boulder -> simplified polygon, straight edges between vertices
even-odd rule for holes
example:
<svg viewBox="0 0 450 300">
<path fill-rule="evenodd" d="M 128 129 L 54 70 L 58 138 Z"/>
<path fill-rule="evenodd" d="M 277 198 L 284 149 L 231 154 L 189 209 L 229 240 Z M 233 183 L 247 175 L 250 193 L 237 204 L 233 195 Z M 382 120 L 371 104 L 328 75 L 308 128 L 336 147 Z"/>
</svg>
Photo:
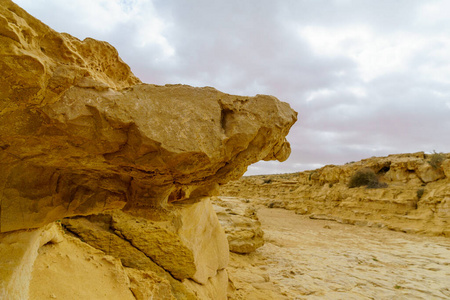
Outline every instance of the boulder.
<svg viewBox="0 0 450 300">
<path fill-rule="evenodd" d="M 157 288 L 153 286 L 154 281 L 165 283 L 166 281 L 170 283 L 171 294 L 177 299 L 181 299 L 192 300 L 196 299 L 195 295 L 184 286 L 180 281 L 176 279 L 162 267 L 157 264 L 143 252 L 134 246 L 112 228 L 112 213 L 104 213 L 106 214 L 93 215 L 86 217 L 79 217 L 62 220 L 63 225 L 67 231 L 74 234 L 83 241 L 95 248 L 101 250 L 105 253 L 121 260 L 122 264 L 127 268 L 127 272 L 130 278 L 131 285 L 137 289 L 137 293 L 133 290 L 134 295 L 147 295 L 150 291 L 142 291 L 142 285 L 151 291 L 155 289 L 159 291 L 160 283 Z"/>
<path fill-rule="evenodd" d="M 417 174 L 422 181 L 426 183 L 432 182 L 441 179 L 445 178 L 446 176 L 442 168 L 436 168 L 432 167 L 429 163 L 423 163 L 417 167 Z"/>
<path fill-rule="evenodd" d="M 195 203 L 178 205 L 173 210 L 151 215 L 146 210 L 134 211 L 132 215 L 118 210 L 96 215 L 66 219 L 62 221 L 65 228 L 90 245 L 116 257 L 120 258 L 125 266 L 145 271 L 150 271 L 156 275 L 170 282 L 174 293 L 189 294 L 186 288 L 180 287 L 179 281 L 187 280 L 193 282 L 186 286 L 197 286 L 196 291 L 201 290 L 201 286 L 211 284 L 216 281 L 215 277 L 228 265 L 228 242 L 209 199 L 207 198 Z"/>
<path fill-rule="evenodd" d="M 214 205 L 219 220 L 224 229 L 227 236 L 230 251 L 235 253 L 246 254 L 253 252 L 258 248 L 264 245 L 264 233 L 262 229 L 256 213 L 256 209 L 249 203 L 242 200 L 230 197 L 222 197 L 220 198 L 215 198 Z"/>
</svg>

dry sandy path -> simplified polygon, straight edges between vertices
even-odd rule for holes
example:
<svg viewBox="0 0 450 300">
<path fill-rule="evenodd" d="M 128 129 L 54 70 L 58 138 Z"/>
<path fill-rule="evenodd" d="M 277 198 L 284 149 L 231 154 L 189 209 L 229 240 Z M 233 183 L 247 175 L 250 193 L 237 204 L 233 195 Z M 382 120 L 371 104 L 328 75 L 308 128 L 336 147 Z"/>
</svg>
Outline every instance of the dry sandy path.
<svg viewBox="0 0 450 300">
<path fill-rule="evenodd" d="M 260 289 L 267 298 L 282 299 L 450 299 L 450 239 L 446 238 L 413 235 L 381 229 L 341 224 L 332 221 L 312 220 L 305 216 L 297 215 L 292 211 L 260 207 L 258 213 L 265 235 L 266 244 L 248 257 L 232 255 L 230 272 L 238 272 L 243 267 L 256 278 L 261 277 L 266 279 L 266 283 L 246 282 L 253 288 Z M 245 276 L 236 279 L 236 287 L 240 287 L 240 280 L 246 280 Z M 243 281 L 241 287 L 245 289 Z"/>
</svg>

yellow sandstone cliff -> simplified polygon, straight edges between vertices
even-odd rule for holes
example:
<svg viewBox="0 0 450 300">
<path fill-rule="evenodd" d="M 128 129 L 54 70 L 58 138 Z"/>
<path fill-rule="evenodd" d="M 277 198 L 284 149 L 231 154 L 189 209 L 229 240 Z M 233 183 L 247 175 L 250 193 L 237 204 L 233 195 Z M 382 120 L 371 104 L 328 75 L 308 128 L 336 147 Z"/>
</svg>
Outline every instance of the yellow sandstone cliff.
<svg viewBox="0 0 450 300">
<path fill-rule="evenodd" d="M 0 0 L 0 167 L 0 299 L 7 299 L 175 299 L 226 299 L 227 285 L 228 241 L 213 209 L 210 198 L 217 193 L 218 185 L 240 177 L 249 165 L 262 159 L 283 161 L 289 156 L 290 148 L 285 138 L 298 116 L 288 105 L 271 96 L 259 95 L 254 97 L 232 96 L 209 87 L 199 88 L 182 85 L 159 86 L 140 83 L 110 44 L 87 38 L 82 41 L 65 33 L 58 33 L 31 16 L 9 0 Z"/>
</svg>

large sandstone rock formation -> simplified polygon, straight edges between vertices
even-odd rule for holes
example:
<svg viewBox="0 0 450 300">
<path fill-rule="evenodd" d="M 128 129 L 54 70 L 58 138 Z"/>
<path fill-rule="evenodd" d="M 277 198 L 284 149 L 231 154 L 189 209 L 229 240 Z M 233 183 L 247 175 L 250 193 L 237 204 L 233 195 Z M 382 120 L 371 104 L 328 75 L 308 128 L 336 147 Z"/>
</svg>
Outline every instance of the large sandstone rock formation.
<svg viewBox="0 0 450 300">
<path fill-rule="evenodd" d="M 293 210 L 300 214 L 309 214 L 311 218 L 336 220 L 345 223 L 384 227 L 400 231 L 450 236 L 450 154 L 428 154 L 420 153 L 391 155 L 384 157 L 375 157 L 356 162 L 349 163 L 341 166 L 331 165 L 315 170 L 291 174 L 246 177 L 223 186 L 221 190 L 222 195 L 245 197 L 252 199 L 252 201 L 272 207 L 280 207 Z M 349 180 L 354 173 L 362 169 L 369 169 L 376 173 L 380 181 L 386 183 L 388 187 L 372 188 L 360 187 L 352 188 L 348 187 Z M 437 155 L 443 161 L 438 165 L 434 164 L 432 158 Z"/>
<path fill-rule="evenodd" d="M 262 159 L 286 159 L 290 151 L 285 137 L 297 117 L 289 106 L 270 96 L 245 97 L 228 95 L 211 88 L 197 88 L 180 85 L 158 86 L 140 83 L 118 56 L 116 50 L 107 43 L 88 39 L 81 41 L 67 34 L 59 34 L 29 15 L 10 1 L 1 1 L 1 27 L 0 70 L 3 76 L 0 99 L 0 158 L 2 169 L 0 176 L 1 213 L 0 232 L 41 226 L 65 216 L 94 213 L 113 208 L 165 207 L 171 202 L 208 195 L 219 184 L 240 176 L 245 172 L 248 165 Z"/>
<path fill-rule="evenodd" d="M 57 243 L 70 238 L 41 238 L 49 235 L 56 236 L 48 224 L 72 216 L 85 216 L 61 222 L 70 233 L 81 238 L 95 247 L 120 259 L 112 268 L 132 267 L 135 271 L 120 270 L 130 278 L 122 282 L 142 298 L 148 297 L 141 287 L 163 281 L 171 290 L 171 296 L 180 299 L 210 298 L 224 299 L 227 282 L 226 270 L 228 247 L 226 237 L 212 209 L 209 197 L 217 192 L 218 185 L 241 176 L 249 165 L 262 159 L 283 161 L 289 156 L 290 148 L 285 138 L 296 119 L 296 113 L 286 104 L 271 96 L 258 95 L 254 97 L 234 96 L 220 92 L 211 87 L 199 88 L 182 85 L 159 86 L 140 83 L 110 44 L 87 38 L 82 41 L 67 34 L 56 32 L 8 0 L 0 0 L 0 97 L 0 244 L 1 296 L 10 299 L 22 299 L 28 292 L 29 281 L 38 249 L 48 242 Z M 75 244 L 69 247 L 56 247 L 51 251 L 85 250 Z M 19 247 L 21 252 L 10 253 Z"/>
</svg>

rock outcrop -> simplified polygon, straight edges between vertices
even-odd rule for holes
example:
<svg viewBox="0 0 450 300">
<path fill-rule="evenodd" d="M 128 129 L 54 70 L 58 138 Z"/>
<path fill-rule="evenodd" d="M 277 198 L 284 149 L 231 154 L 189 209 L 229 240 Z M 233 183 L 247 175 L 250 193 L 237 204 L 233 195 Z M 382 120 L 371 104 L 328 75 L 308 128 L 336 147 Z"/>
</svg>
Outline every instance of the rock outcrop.
<svg viewBox="0 0 450 300">
<path fill-rule="evenodd" d="M 1 7 L 2 35 L 0 70 L 6 80 L 2 80 L 0 106 L 0 157 L 2 172 L 0 176 L 1 212 L 0 232 L 39 227 L 66 216 L 97 213 L 106 209 L 146 207 L 166 207 L 168 203 L 208 195 L 217 185 L 239 177 L 245 172 L 248 165 L 262 159 L 286 159 L 290 151 L 285 137 L 297 117 L 288 105 L 270 96 L 245 97 L 228 95 L 211 88 L 197 88 L 180 85 L 158 86 L 140 83 L 118 56 L 113 47 L 106 43 L 88 39 L 81 41 L 66 34 L 59 34 L 29 15 L 11 2 L 4 0 Z"/>
<path fill-rule="evenodd" d="M 230 251 L 235 253 L 246 254 L 253 252 L 258 248 L 264 245 L 264 234 L 257 216 L 256 208 L 251 205 L 248 200 L 245 202 L 232 198 L 220 197 L 222 198 L 215 198 L 213 203 L 220 223 L 224 229 L 227 237 Z"/>
<path fill-rule="evenodd" d="M 113 263 L 112 269 L 131 268 L 136 271 L 119 271 L 129 277 L 121 283 L 131 289 L 136 297 L 146 298 L 153 289 L 148 286 L 156 282 L 164 282 L 163 286 L 170 287 L 170 296 L 179 299 L 226 298 L 228 249 L 227 239 L 210 204 L 210 196 L 215 195 L 219 185 L 243 175 L 249 165 L 262 159 L 283 161 L 289 156 L 290 148 L 285 138 L 297 115 L 288 105 L 271 96 L 259 95 L 248 97 L 225 94 L 210 87 L 198 88 L 182 85 L 159 86 L 140 83 L 110 44 L 88 38 L 82 41 L 68 34 L 56 32 L 8 0 L 0 0 L 0 71 L 3 77 L 0 83 L 0 197 L 1 295 L 9 299 L 22 299 L 26 293 L 38 249 L 42 248 L 41 235 L 45 235 L 52 223 L 60 219 L 68 232 L 62 233 L 62 240 L 73 234 L 99 249 L 120 259 L 121 263 Z M 19 243 L 23 249 L 18 253 L 10 253 Z M 168 289 L 153 290 L 164 295 Z"/>
<path fill-rule="evenodd" d="M 179 299 L 196 299 L 192 290 L 202 293 L 205 286 L 211 285 L 210 280 L 215 280 L 216 287 L 226 289 L 227 283 L 226 269 L 228 262 L 228 243 L 209 199 L 205 199 L 193 204 L 177 204 L 173 206 L 171 211 L 150 212 L 146 211 L 135 212 L 131 214 L 117 210 L 89 216 L 65 219 L 61 221 L 65 229 L 90 245 L 120 259 L 125 267 L 141 270 L 168 281 L 174 296 Z M 224 294 L 211 296 L 211 298 L 222 298 Z"/>
<path fill-rule="evenodd" d="M 391 155 L 384 157 L 375 157 L 339 166 L 331 165 L 315 170 L 291 174 L 244 177 L 222 187 L 221 194 L 231 196 L 237 196 L 247 198 L 254 202 L 277 208 L 283 208 L 294 210 L 299 214 L 308 214 L 311 218 L 333 220 L 345 223 L 383 227 L 406 232 L 450 236 L 450 154 L 428 154 L 420 153 Z M 357 170 L 368 169 L 375 173 L 381 183 L 387 184 L 387 187 L 373 188 L 361 187 L 349 188 L 348 184 L 351 177 Z M 437 166 L 433 161 L 434 157 L 438 160 Z"/>
<path fill-rule="evenodd" d="M 33 265 L 38 255 L 38 249 L 44 245 L 50 243 L 58 243 L 63 240 L 62 233 L 55 224 L 48 224 L 48 225 L 33 231 L 26 231 L 12 232 L 0 234 L 0 299 L 27 299 L 31 276 L 33 269 Z"/>
</svg>

